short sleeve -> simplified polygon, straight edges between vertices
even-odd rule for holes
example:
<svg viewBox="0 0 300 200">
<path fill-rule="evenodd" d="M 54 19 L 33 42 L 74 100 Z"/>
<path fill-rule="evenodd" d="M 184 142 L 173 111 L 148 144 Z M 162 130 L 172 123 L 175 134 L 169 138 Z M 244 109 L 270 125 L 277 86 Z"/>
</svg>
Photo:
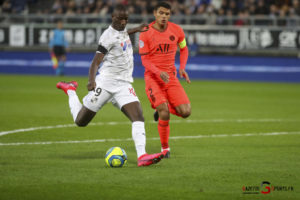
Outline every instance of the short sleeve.
<svg viewBox="0 0 300 200">
<path fill-rule="evenodd" d="M 146 33 L 148 32 L 142 32 L 141 34 L 140 32 L 139 41 L 139 54 L 145 54 L 149 53 L 149 47 L 147 38 L 147 34 Z"/>
<path fill-rule="evenodd" d="M 100 37 L 98 45 L 104 48 L 108 51 L 111 49 L 112 45 L 111 38 L 109 36 L 108 32 L 104 32 Z"/>
</svg>

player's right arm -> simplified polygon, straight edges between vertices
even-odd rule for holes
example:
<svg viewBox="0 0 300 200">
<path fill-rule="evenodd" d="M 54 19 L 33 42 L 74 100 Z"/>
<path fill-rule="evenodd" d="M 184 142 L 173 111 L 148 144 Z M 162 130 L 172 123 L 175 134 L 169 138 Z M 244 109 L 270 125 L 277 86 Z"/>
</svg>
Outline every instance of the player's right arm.
<svg viewBox="0 0 300 200">
<path fill-rule="evenodd" d="M 151 61 L 149 53 L 150 53 L 150 51 L 148 41 L 146 34 L 147 32 L 145 34 L 143 33 L 140 34 L 139 43 L 139 53 L 141 56 L 142 63 L 143 65 L 146 69 L 162 79 L 165 83 L 168 83 L 169 81 L 169 74 L 166 72 L 162 71 L 155 66 Z"/>
<path fill-rule="evenodd" d="M 91 65 L 89 71 L 89 78 L 87 86 L 88 91 L 91 91 L 95 89 L 96 85 L 95 79 L 100 63 L 102 62 L 105 55 L 106 54 L 101 53 L 97 51 L 98 52 L 96 52 Z"/>
<path fill-rule="evenodd" d="M 105 31 L 100 37 L 98 47 L 89 70 L 89 78 L 87 86 L 87 89 L 90 91 L 94 90 L 96 86 L 96 82 L 95 80 L 97 72 L 101 62 L 103 61 L 104 57 L 108 52 L 111 49 L 112 45 L 109 39 L 109 35 L 108 32 Z"/>
</svg>

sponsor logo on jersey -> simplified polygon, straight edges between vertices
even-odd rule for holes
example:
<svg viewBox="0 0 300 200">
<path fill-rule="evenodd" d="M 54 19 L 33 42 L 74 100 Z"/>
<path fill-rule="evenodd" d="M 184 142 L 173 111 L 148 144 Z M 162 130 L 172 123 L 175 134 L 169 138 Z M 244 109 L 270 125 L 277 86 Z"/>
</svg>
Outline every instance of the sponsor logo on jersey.
<svg viewBox="0 0 300 200">
<path fill-rule="evenodd" d="M 121 47 L 123 48 L 123 51 L 125 51 L 127 47 L 130 48 L 132 47 L 131 41 L 129 40 L 126 41 L 121 43 Z"/>
</svg>

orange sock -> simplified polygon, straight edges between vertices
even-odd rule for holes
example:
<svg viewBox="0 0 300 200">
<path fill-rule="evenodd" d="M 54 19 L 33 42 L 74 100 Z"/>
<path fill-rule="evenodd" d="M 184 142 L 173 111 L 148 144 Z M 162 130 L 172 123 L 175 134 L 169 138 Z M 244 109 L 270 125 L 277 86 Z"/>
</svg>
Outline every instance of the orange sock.
<svg viewBox="0 0 300 200">
<path fill-rule="evenodd" d="M 160 119 L 158 121 L 158 130 L 160 137 L 162 149 L 166 149 L 169 148 L 169 144 L 168 144 L 170 129 L 169 124 L 169 120 L 165 121 Z"/>
</svg>

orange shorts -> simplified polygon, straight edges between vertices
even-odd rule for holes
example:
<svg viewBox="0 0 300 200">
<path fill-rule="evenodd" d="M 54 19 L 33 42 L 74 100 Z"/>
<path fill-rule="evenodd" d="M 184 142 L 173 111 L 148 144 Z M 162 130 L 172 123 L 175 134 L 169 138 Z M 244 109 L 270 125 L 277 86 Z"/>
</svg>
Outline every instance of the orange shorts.
<svg viewBox="0 0 300 200">
<path fill-rule="evenodd" d="M 175 72 L 173 73 L 174 72 L 170 73 L 169 74 L 169 81 L 167 84 L 165 83 L 159 78 L 153 75 L 149 75 L 145 74 L 145 88 L 147 96 L 151 104 L 152 108 L 156 108 L 160 104 L 168 102 L 171 106 L 176 107 L 182 104 L 189 104 L 190 102 L 184 90 L 177 77 Z"/>
</svg>

